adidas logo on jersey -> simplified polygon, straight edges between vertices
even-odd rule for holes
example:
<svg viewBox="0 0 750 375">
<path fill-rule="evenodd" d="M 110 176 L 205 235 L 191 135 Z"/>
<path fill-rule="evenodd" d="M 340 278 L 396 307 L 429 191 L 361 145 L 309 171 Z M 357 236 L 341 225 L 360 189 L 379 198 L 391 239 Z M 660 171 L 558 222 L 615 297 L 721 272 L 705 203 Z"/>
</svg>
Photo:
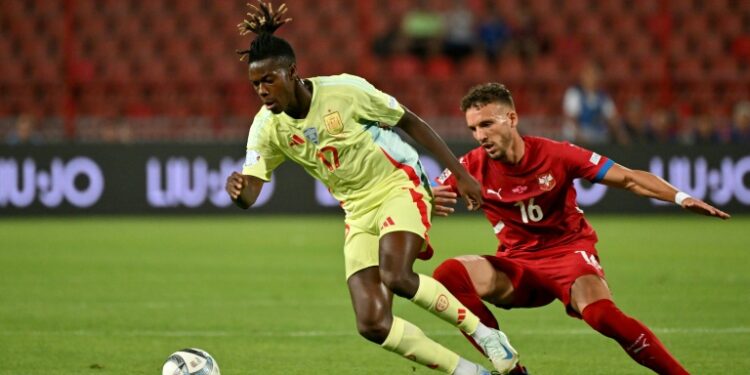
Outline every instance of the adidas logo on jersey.
<svg viewBox="0 0 750 375">
<path fill-rule="evenodd" d="M 305 140 L 303 139 L 299 136 L 295 134 L 294 133 L 291 137 L 289 144 L 289 147 L 294 147 L 298 145 L 301 145 L 305 143 Z"/>
<path fill-rule="evenodd" d="M 390 226 L 395 225 L 395 223 L 391 217 L 389 215 L 383 223 L 380 228 L 382 230 Z"/>
</svg>

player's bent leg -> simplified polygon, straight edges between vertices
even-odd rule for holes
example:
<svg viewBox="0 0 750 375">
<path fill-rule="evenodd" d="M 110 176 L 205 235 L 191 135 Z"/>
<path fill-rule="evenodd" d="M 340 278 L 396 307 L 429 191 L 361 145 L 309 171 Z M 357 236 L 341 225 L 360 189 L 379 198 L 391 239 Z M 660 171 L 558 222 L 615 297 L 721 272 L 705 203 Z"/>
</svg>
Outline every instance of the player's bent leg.
<svg viewBox="0 0 750 375">
<path fill-rule="evenodd" d="M 359 271 L 349 277 L 347 281 L 351 299 L 354 310 L 358 332 L 365 338 L 377 344 L 382 344 L 388 335 L 391 327 L 393 318 L 391 309 L 392 305 L 392 294 L 380 281 L 378 267 L 370 267 Z"/>
<path fill-rule="evenodd" d="M 498 330 L 499 326 L 496 319 L 482 301 L 482 297 L 494 299 L 501 299 L 504 304 L 509 304 L 512 299 L 513 286 L 506 275 L 496 270 L 485 258 L 477 256 L 466 256 L 447 260 L 437 267 L 433 274 L 434 278 L 438 281 L 474 314 L 478 316 L 486 330 L 483 334 L 475 331 L 473 335 L 462 332 L 476 348 L 487 355 L 497 369 L 503 373 L 523 373 L 516 371 L 524 368 L 514 369 L 518 362 L 518 353 L 510 344 L 505 334 Z M 479 327 L 476 331 L 483 331 Z"/>
<path fill-rule="evenodd" d="M 613 339 L 638 363 L 660 374 L 689 374 L 667 350 L 651 330 L 639 321 L 623 313 L 613 302 L 608 288 L 604 280 L 595 275 L 586 275 L 577 279 L 571 289 L 571 304 L 576 311 L 580 312 L 585 322 L 597 331 Z"/>
<path fill-rule="evenodd" d="M 482 301 L 482 297 L 491 294 L 492 278 L 488 273 L 493 271 L 492 267 L 487 261 L 480 257 L 484 261 L 477 261 L 473 258 L 461 257 L 446 260 L 437 267 L 433 273 L 433 278 L 439 282 L 473 313 L 479 317 L 481 323 L 491 328 L 499 329 L 498 321 L 489 309 Z M 461 331 L 478 350 L 483 351 L 470 336 Z"/>
<path fill-rule="evenodd" d="M 412 269 L 413 264 L 424 243 L 424 239 L 415 233 L 404 231 L 397 231 L 384 234 L 380 240 L 380 274 L 384 284 L 396 294 L 410 299 L 416 304 L 471 335 L 478 341 L 490 358 L 495 368 L 502 374 L 506 374 L 514 368 L 518 361 L 517 352 L 510 346 L 504 333 L 481 324 L 478 317 L 470 311 L 440 283 L 431 277 L 414 273 Z M 418 281 L 416 291 L 412 294 L 412 282 L 411 275 L 416 275 Z"/>
<path fill-rule="evenodd" d="M 479 324 L 479 318 L 471 312 L 464 306 L 441 284 L 431 277 L 415 273 L 412 269 L 416 257 L 424 243 L 424 239 L 414 233 L 403 231 L 386 233 L 380 240 L 380 275 L 384 284 L 396 294 L 409 299 L 419 306 L 431 312 L 444 320 L 468 333 L 475 332 Z"/>
<path fill-rule="evenodd" d="M 350 276 L 347 281 L 357 322 L 357 329 L 362 336 L 390 351 L 431 368 L 450 374 L 459 375 L 480 375 L 489 373 L 480 366 L 461 358 L 455 353 L 426 337 L 420 329 L 407 321 L 393 316 L 391 311 L 392 301 L 392 292 L 381 282 L 378 267 L 370 267 L 359 271 Z"/>
<path fill-rule="evenodd" d="M 383 283 L 396 295 L 409 299 L 413 298 L 417 292 L 419 287 L 419 275 L 413 271 L 413 265 L 424 243 L 424 239 L 418 235 L 414 233 L 403 231 L 385 233 L 379 240 L 379 260 L 380 276 Z"/>
<path fill-rule="evenodd" d="M 409 299 L 417 305 L 426 309 L 446 321 L 460 328 L 465 332 L 472 333 L 476 330 L 479 323 L 479 318 L 470 312 L 441 284 L 431 277 L 424 275 L 416 274 L 412 269 L 413 263 L 425 240 L 414 233 L 403 231 L 386 233 L 380 240 L 380 275 L 384 284 L 396 294 Z"/>
</svg>

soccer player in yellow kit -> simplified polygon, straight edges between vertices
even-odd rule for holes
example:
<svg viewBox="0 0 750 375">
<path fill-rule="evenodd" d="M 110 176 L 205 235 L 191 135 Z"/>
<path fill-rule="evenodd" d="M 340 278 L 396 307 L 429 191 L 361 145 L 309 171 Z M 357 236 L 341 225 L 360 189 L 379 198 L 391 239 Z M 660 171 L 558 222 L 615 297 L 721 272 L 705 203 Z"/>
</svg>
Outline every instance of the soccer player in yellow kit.
<svg viewBox="0 0 750 375">
<path fill-rule="evenodd" d="M 427 124 L 399 104 L 396 99 L 378 90 L 362 78 L 344 74 L 337 76 L 301 79 L 297 72 L 294 53 L 288 42 L 271 34 L 289 19 L 282 19 L 284 4 L 275 13 L 270 3 L 260 3 L 239 26 L 242 34 L 250 32 L 258 34 L 248 50 L 237 52 L 249 59 L 249 79 L 263 103 L 251 126 L 247 144 L 247 154 L 242 173 L 234 173 L 227 179 L 226 190 L 239 207 L 248 208 L 254 203 L 264 182 L 269 181 L 272 171 L 285 160 L 291 160 L 300 165 L 311 175 L 325 184 L 346 212 L 344 248 L 346 275 L 359 333 L 382 347 L 426 366 L 446 373 L 460 375 L 491 374 L 481 366 L 466 360 L 430 339 L 415 325 L 393 315 L 391 310 L 393 294 L 406 298 L 457 327 L 478 341 L 499 373 L 509 373 L 517 363 L 519 357 L 502 332 L 485 326 L 442 285 L 429 276 L 414 273 L 412 265 L 417 258 L 430 258 L 432 251 L 428 243 L 432 198 L 428 181 L 415 150 L 401 139 L 391 127 L 398 126 L 432 153 L 456 175 L 459 193 L 466 198 L 470 209 L 477 209 L 482 203 L 480 186 L 461 166 L 445 144 Z"/>
</svg>

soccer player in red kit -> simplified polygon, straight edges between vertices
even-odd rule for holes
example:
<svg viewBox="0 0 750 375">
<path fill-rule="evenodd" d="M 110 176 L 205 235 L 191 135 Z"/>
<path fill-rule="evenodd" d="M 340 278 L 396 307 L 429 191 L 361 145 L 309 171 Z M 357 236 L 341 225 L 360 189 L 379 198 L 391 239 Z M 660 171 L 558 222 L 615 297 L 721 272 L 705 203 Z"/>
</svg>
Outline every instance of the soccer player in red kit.
<svg viewBox="0 0 750 375">
<path fill-rule="evenodd" d="M 686 209 L 704 215 L 727 219 L 730 215 L 680 191 L 662 179 L 648 172 L 628 169 L 603 156 L 572 144 L 539 137 L 521 136 L 517 130 L 518 118 L 510 91 L 500 84 L 488 83 L 473 88 L 462 100 L 461 109 L 465 112 L 468 128 L 480 145 L 462 157 L 460 162 L 482 185 L 484 202 L 482 208 L 500 243 L 495 256 L 464 256 L 445 261 L 434 271 L 434 277 L 444 285 L 487 326 L 498 327 L 497 321 L 482 300 L 502 308 L 535 307 L 547 305 L 557 298 L 564 304 L 569 315 L 583 320 L 600 333 L 615 340 L 638 363 L 660 374 L 688 374 L 645 324 L 621 312 L 613 301 L 596 249 L 597 235 L 577 206 L 573 179 L 580 178 L 628 190 L 638 195 L 676 203 Z M 437 215 L 446 215 L 453 211 L 449 206 L 455 202 L 455 180 L 447 169 L 437 180 L 444 186 L 435 189 Z"/>
</svg>

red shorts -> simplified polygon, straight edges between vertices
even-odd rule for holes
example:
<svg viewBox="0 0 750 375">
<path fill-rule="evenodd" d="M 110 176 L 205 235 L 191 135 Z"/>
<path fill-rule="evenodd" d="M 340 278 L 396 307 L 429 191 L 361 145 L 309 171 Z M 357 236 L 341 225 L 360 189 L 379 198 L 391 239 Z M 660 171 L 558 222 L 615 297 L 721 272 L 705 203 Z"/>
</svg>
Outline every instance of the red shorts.
<svg viewBox="0 0 750 375">
<path fill-rule="evenodd" d="M 557 298 L 565 305 L 567 313 L 574 317 L 582 317 L 570 305 L 570 291 L 575 280 L 582 276 L 592 274 L 604 278 L 605 274 L 601 266 L 596 251 L 591 247 L 572 246 L 564 249 L 555 249 L 550 257 L 516 257 L 502 253 L 498 256 L 484 256 L 494 268 L 505 273 L 510 279 L 514 288 L 514 299 L 511 305 L 497 306 L 504 309 L 537 307 L 547 305 Z"/>
</svg>

